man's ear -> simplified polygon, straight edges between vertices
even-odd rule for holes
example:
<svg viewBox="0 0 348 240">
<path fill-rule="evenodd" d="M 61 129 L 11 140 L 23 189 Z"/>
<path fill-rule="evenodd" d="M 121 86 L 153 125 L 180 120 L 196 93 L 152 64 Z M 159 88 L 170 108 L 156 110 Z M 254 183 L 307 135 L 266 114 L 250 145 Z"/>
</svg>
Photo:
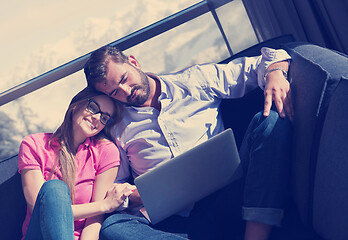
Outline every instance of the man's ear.
<svg viewBox="0 0 348 240">
<path fill-rule="evenodd" d="M 133 55 L 129 55 L 128 58 L 128 62 L 132 65 L 140 70 L 141 68 L 140 64 L 139 63 Z"/>
</svg>

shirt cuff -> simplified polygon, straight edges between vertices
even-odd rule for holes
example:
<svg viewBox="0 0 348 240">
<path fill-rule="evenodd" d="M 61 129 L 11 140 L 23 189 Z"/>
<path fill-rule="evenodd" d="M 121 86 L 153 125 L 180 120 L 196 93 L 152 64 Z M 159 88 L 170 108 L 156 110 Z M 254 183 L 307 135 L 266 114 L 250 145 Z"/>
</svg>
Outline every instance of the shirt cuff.
<svg viewBox="0 0 348 240">
<path fill-rule="evenodd" d="M 281 49 L 277 50 L 265 47 L 264 46 L 261 50 L 261 61 L 258 67 L 258 84 L 261 89 L 265 89 L 265 84 L 264 75 L 269 66 L 277 62 L 289 60 L 291 59 L 290 55 L 284 50 Z"/>
</svg>

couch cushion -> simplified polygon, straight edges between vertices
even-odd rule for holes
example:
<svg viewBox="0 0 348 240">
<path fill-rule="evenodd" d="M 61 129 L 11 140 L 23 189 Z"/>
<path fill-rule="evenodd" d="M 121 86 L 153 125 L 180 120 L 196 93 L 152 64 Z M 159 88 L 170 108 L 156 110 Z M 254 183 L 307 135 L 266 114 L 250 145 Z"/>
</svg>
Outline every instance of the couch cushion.
<svg viewBox="0 0 348 240">
<path fill-rule="evenodd" d="M 20 175 L 18 172 L 18 168 L 17 155 L 0 162 L 0 204 L 1 208 L 0 219 L 0 239 L 20 239 L 22 235 L 21 227 L 26 213 L 26 204 L 22 188 Z"/>
<path fill-rule="evenodd" d="M 318 153 L 318 149 L 322 128 L 330 99 L 332 94 L 341 78 L 342 74 L 347 68 L 346 57 L 328 49 L 307 43 L 300 43 L 288 43 L 283 45 L 284 49 L 288 51 L 292 58 L 289 73 L 289 80 L 292 81 L 292 91 L 295 111 L 294 128 L 294 135 L 293 176 L 292 181 L 294 199 L 298 207 L 301 218 L 304 223 L 312 224 L 312 216 L 313 192 L 315 177 L 315 172 Z"/>
<path fill-rule="evenodd" d="M 348 153 L 347 143 L 348 135 L 348 126 L 347 122 L 348 116 L 348 80 L 346 75 L 340 82 L 333 94 L 330 102 L 323 127 L 319 150 L 314 187 L 313 208 L 313 221 L 314 229 L 322 236 L 326 239 L 347 239 L 348 233 L 348 163 L 347 159 Z"/>
</svg>

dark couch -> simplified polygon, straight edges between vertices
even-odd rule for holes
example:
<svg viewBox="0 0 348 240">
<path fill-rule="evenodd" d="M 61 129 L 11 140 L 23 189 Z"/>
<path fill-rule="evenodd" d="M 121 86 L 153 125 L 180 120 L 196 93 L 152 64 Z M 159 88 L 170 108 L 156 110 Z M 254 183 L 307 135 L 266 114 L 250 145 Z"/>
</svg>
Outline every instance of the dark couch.
<svg viewBox="0 0 348 240">
<path fill-rule="evenodd" d="M 348 149 L 345 144 L 348 138 L 348 125 L 344 117 L 348 117 L 348 57 L 344 54 L 314 45 L 309 43 L 289 41 L 281 37 L 277 43 L 273 46 L 273 40 L 258 45 L 246 50 L 238 55 L 256 55 L 262 46 L 270 46 L 276 48 L 278 44 L 290 54 L 292 58 L 289 73 L 295 116 L 293 123 L 294 131 L 291 189 L 289 208 L 285 215 L 284 226 L 274 232 L 273 239 L 331 239 L 335 240 L 348 239 Z M 226 126 L 234 129 L 239 145 L 251 116 L 263 107 L 262 102 L 263 94 L 261 90 L 256 90 L 244 98 L 236 100 L 228 100 L 222 103 L 221 110 Z M 228 113 L 235 111 L 242 113 L 243 118 L 236 120 Z M 224 63 L 234 58 L 234 56 L 224 61 Z"/>
<path fill-rule="evenodd" d="M 286 212 L 283 225 L 272 232 L 272 239 L 332 239 L 336 240 L 348 239 L 348 176 L 348 161 L 346 161 L 348 150 L 344 143 L 348 137 L 348 126 L 345 122 L 345 117 L 348 117 L 348 106 L 346 102 L 348 98 L 348 59 L 345 55 L 307 43 L 293 42 L 292 36 L 282 36 L 254 46 L 223 61 L 227 62 L 236 57 L 258 55 L 262 46 L 286 49 L 292 57 L 289 78 L 291 82 L 295 112 L 292 174 L 288 208 Z M 23 221 L 26 207 L 21 187 L 20 177 L 17 171 L 17 156 L 10 158 L 0 162 L 0 201 L 1 205 L 0 226 L 0 239 L 19 239 L 21 235 L 21 225 Z M 261 90 L 256 90 L 241 99 L 224 100 L 221 106 L 221 111 L 226 127 L 232 127 L 239 147 L 249 121 L 255 113 L 263 108 L 263 94 Z M 243 117 L 236 119 L 230 112 L 237 112 Z"/>
</svg>

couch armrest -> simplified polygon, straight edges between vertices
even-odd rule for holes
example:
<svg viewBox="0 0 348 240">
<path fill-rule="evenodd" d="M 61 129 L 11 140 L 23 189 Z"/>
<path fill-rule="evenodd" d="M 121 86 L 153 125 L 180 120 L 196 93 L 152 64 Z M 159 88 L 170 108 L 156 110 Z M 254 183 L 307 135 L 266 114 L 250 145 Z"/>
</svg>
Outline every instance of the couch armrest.
<svg viewBox="0 0 348 240">
<path fill-rule="evenodd" d="M 18 172 L 18 168 L 17 155 L 10 158 L 4 160 L 0 162 L 0 204 L 1 208 L 0 219 L 0 239 L 20 239 L 22 235 L 22 225 L 26 212 L 26 204 L 24 196 L 22 189 L 21 180 L 20 174 Z"/>
<path fill-rule="evenodd" d="M 313 199 L 313 224 L 315 231 L 326 239 L 346 239 L 348 235 L 348 161 L 348 149 L 347 145 L 348 133 L 348 108 L 347 104 L 348 100 L 348 76 L 342 78 L 331 98 L 324 124 L 320 142 L 316 170 Z"/>
<path fill-rule="evenodd" d="M 327 236 L 336 230 L 329 225 L 324 226 L 323 221 L 329 220 L 334 222 L 340 218 L 340 214 L 348 215 L 348 209 L 340 213 L 334 208 L 324 214 L 319 206 L 325 202 L 329 204 L 329 200 L 332 201 L 343 196 L 338 190 L 333 194 L 328 194 L 327 189 L 321 192 L 320 185 L 329 179 L 325 175 L 332 177 L 328 184 L 338 185 L 343 184 L 332 176 L 336 174 L 328 169 L 322 160 L 323 156 L 323 149 L 328 150 L 328 145 L 322 143 L 325 134 L 326 141 L 328 141 L 335 145 L 345 145 L 337 136 L 329 135 L 324 128 L 329 129 L 335 127 L 335 121 L 346 121 L 346 119 L 336 114 L 333 120 L 327 120 L 329 106 L 332 108 L 346 107 L 346 102 L 339 100 L 334 97 L 341 84 L 343 76 L 348 77 L 348 57 L 340 53 L 308 43 L 285 43 L 284 47 L 292 57 L 289 73 L 289 78 L 292 83 L 292 89 L 295 113 L 294 123 L 293 174 L 292 178 L 293 188 L 293 195 L 301 217 L 303 222 L 312 225 L 315 223 L 315 230 L 323 236 Z M 338 159 L 332 158 L 332 164 L 339 168 L 341 164 L 338 155 Z M 327 155 L 335 155 L 333 148 Z M 330 118 L 334 115 L 330 111 Z"/>
</svg>

